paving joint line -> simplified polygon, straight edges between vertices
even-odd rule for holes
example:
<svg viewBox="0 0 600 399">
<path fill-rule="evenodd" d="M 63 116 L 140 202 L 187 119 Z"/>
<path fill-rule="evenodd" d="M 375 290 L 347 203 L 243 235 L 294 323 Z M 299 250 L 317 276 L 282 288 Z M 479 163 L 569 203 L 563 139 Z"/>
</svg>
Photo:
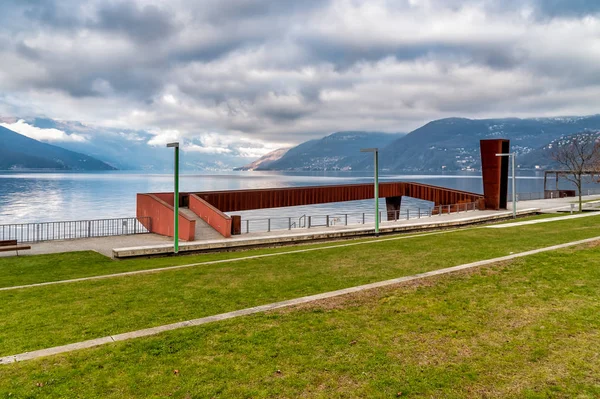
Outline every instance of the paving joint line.
<svg viewBox="0 0 600 399">
<path fill-rule="evenodd" d="M 298 298 L 281 301 L 233 311 L 165 325 L 112 335 L 80 342 L 22 353 L 8 356 L 0 357 L 0 365 L 24 361 L 101 346 L 110 343 L 151 336 L 170 331 L 192 326 L 198 326 L 210 323 L 269 311 L 336 297 L 367 290 L 395 285 L 402 283 L 479 267 L 541 253 L 570 247 L 592 242 L 600 241 L 600 236 L 585 239 L 527 251 L 502 257 L 479 261 L 398 278 L 356 286 Z"/>
</svg>

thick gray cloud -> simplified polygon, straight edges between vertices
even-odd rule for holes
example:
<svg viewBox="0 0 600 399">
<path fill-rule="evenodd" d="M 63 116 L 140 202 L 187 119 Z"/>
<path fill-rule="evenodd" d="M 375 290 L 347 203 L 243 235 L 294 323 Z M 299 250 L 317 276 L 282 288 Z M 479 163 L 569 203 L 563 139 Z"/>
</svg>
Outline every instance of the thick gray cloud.
<svg viewBox="0 0 600 399">
<path fill-rule="evenodd" d="M 0 115 L 45 116 L 119 128 L 144 129 L 156 134 L 156 142 L 173 137 L 187 137 L 199 147 L 195 149 L 231 147 L 239 140 L 241 147 L 253 150 L 300 142 L 338 129 L 408 131 L 434 118 L 453 116 L 480 117 L 515 116 L 541 116 L 597 113 L 594 101 L 600 94 L 600 2 L 582 0 L 310 0 L 306 1 L 268 0 L 170 0 L 7 0 L 0 15 Z"/>
<path fill-rule="evenodd" d="M 97 11 L 97 20 L 88 24 L 92 28 L 96 28 L 119 34 L 125 34 L 138 41 L 154 41 L 160 39 L 166 39 L 178 29 L 169 10 L 152 5 L 139 6 L 134 3 L 127 2 L 125 3 L 108 3 L 99 7 Z"/>
</svg>

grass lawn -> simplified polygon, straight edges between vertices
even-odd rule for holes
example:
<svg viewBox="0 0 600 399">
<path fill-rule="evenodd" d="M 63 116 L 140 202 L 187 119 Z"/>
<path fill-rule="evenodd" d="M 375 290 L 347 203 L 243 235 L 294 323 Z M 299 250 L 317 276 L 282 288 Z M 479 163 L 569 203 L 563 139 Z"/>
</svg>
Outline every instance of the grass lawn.
<svg viewBox="0 0 600 399">
<path fill-rule="evenodd" d="M 120 260 L 114 260 L 94 252 L 90 251 L 32 256 L 8 257 L 0 258 L 0 287 L 22 285 L 107 274 L 172 266 L 186 264 L 224 259 L 232 259 L 254 255 L 273 253 L 286 252 L 298 249 L 327 247 L 349 242 L 363 242 L 374 241 L 373 237 L 360 239 L 344 240 L 334 242 L 261 249 L 237 252 L 172 256 L 153 258 L 136 258 Z M 524 221 L 550 217 L 558 217 L 554 214 L 543 214 L 525 218 L 519 218 L 518 221 Z M 512 220 L 504 223 L 512 223 Z M 382 238 L 389 238 L 389 235 Z"/>
<path fill-rule="evenodd" d="M 165 333 L 157 336 L 0 367 L 0 397 L 13 398 L 38 397 L 121 398 L 299 398 L 596 398 L 600 396 L 600 247 L 586 247 L 544 253 L 473 271 L 427 279 L 420 282 L 355 294 L 294 308 Z"/>
<path fill-rule="evenodd" d="M 324 292 L 510 254 L 536 248 L 600 235 L 600 231 L 595 222 L 596 218 L 583 218 L 546 224 L 532 225 L 499 230 L 491 229 L 474 229 L 394 241 L 373 242 L 369 244 L 250 260 L 142 275 L 0 292 L 0 355 L 4 356 L 73 342 L 211 315 L 292 298 Z"/>
</svg>

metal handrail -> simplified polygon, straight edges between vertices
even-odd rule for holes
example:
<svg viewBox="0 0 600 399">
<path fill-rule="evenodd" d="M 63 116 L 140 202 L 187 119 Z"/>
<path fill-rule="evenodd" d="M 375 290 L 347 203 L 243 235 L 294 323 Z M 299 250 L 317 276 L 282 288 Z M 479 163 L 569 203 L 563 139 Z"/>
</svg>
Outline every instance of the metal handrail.
<svg viewBox="0 0 600 399">
<path fill-rule="evenodd" d="M 365 224 L 374 220 L 373 213 L 361 212 L 355 213 L 340 213 L 313 215 L 303 215 L 298 218 L 298 224 L 289 217 L 275 217 L 267 218 L 245 219 L 245 233 L 256 232 L 269 232 L 273 230 L 289 230 L 301 228 L 328 227 L 339 225 L 360 224 Z M 409 220 L 409 219 L 431 217 L 435 215 L 473 211 L 478 209 L 476 202 L 446 205 L 423 208 L 408 208 L 404 210 L 389 211 L 380 211 L 379 216 L 381 222 L 383 214 L 387 215 L 388 221 Z"/>
<path fill-rule="evenodd" d="M 144 234 L 149 233 L 151 229 L 151 217 L 132 217 L 130 218 L 98 219 L 90 220 L 65 221 L 30 223 L 0 225 L 0 240 L 16 240 L 19 242 L 37 242 L 57 240 L 113 236 L 123 235 Z"/>
<path fill-rule="evenodd" d="M 546 192 L 517 192 L 516 197 L 516 201 L 526 201 L 531 200 L 546 199 Z M 582 191 L 582 195 L 589 195 L 600 194 L 600 189 L 594 188 L 588 189 L 584 188 Z M 550 197 L 550 199 L 555 198 L 560 198 L 557 196 L 552 195 L 559 192 L 561 190 L 548 190 Z"/>
<path fill-rule="evenodd" d="M 306 214 L 305 214 L 300 217 L 299 216 L 298 223 L 298 227 L 301 228 L 305 227 L 306 225 Z"/>
</svg>

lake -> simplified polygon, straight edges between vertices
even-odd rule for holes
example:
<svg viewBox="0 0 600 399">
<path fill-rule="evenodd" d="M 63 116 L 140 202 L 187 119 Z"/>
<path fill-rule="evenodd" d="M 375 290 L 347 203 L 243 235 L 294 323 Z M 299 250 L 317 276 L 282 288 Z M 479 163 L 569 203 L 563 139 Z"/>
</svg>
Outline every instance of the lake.
<svg viewBox="0 0 600 399">
<path fill-rule="evenodd" d="M 137 172 L 65 173 L 22 173 L 0 172 L 0 224 L 127 217 L 136 216 L 136 192 L 173 192 L 173 177 L 169 174 L 156 174 Z M 361 173 L 336 172 L 294 173 L 262 172 L 225 172 L 221 173 L 196 173 L 182 174 L 180 180 L 180 191 L 203 191 L 342 184 L 368 183 L 373 181 L 372 175 Z M 297 217 L 303 214 L 318 215 L 335 213 L 372 212 L 372 201 L 354 201 L 352 202 L 239 212 L 245 218 L 284 217 Z M 412 181 L 475 192 L 482 192 L 481 176 L 475 173 L 436 175 L 381 175 L 380 181 Z M 543 172 L 531 172 L 517 177 L 517 193 L 543 191 Z M 406 198 L 402 202 L 403 207 L 427 207 L 427 202 Z M 382 199 L 382 210 L 386 204 Z"/>
</svg>

